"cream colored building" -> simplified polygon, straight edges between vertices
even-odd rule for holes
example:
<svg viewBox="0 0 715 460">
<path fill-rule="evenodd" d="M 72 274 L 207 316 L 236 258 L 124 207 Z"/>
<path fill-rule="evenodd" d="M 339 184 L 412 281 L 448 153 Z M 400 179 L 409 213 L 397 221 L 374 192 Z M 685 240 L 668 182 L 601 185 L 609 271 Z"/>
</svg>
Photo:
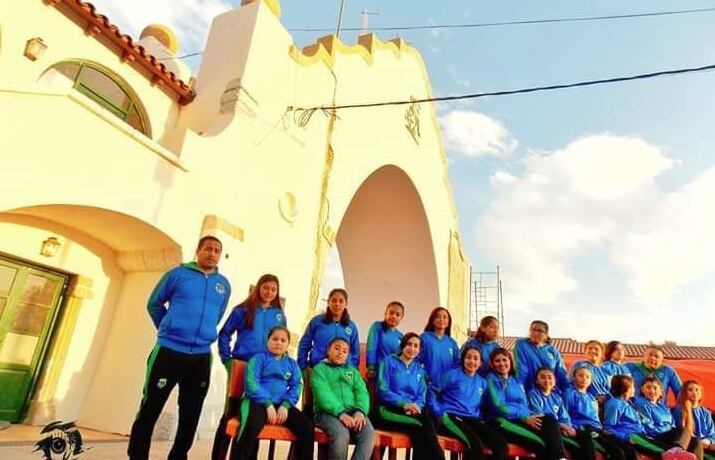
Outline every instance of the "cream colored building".
<svg viewBox="0 0 715 460">
<path fill-rule="evenodd" d="M 306 111 L 299 108 L 430 97 L 431 90 L 421 54 L 398 38 L 385 43 L 373 35 L 360 36 L 359 43 L 346 44 L 332 36 L 319 38 L 316 43 L 299 50 L 281 22 L 278 1 L 251 1 L 214 19 L 197 76 L 179 60 L 176 40 L 166 27 L 148 27 L 137 42 L 126 36 L 81 0 L 24 0 L 0 5 L 0 395 L 0 418 L 38 423 L 59 419 L 110 432 L 127 433 L 139 403 L 146 358 L 156 335 L 146 311 L 146 297 L 164 271 L 192 258 L 199 235 L 216 234 L 225 244 L 220 269 L 233 282 L 233 304 L 239 302 L 259 276 L 267 271 L 280 276 L 290 329 L 299 334 L 309 319 L 325 306 L 319 293 L 329 251 L 337 245 L 353 316 L 364 336 L 370 323 L 380 318 L 387 301 L 401 299 L 408 308 L 403 330 L 421 330 L 431 309 L 441 304 L 451 309 L 458 341 L 463 339 L 466 321 L 468 263 L 463 254 L 435 109 L 431 104 L 334 111 Z M 224 371 L 217 364 L 201 422 L 200 436 L 210 435 L 223 405 Z M 174 431 L 177 404 L 169 402 L 157 428 L 157 437 Z"/>
</svg>

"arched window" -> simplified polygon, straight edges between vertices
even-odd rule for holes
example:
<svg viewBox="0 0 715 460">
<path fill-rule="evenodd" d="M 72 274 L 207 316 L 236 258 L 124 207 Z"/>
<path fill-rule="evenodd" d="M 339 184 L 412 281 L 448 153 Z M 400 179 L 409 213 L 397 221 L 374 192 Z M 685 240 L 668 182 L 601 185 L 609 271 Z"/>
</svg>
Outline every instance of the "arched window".
<svg viewBox="0 0 715 460">
<path fill-rule="evenodd" d="M 112 76 L 108 72 L 93 64 L 81 61 L 66 61 L 54 65 L 48 73 L 53 71 L 64 76 L 72 82 L 72 87 L 96 102 L 137 130 L 151 137 L 149 124 L 143 109 L 134 93 L 129 89 L 127 84 Z"/>
</svg>

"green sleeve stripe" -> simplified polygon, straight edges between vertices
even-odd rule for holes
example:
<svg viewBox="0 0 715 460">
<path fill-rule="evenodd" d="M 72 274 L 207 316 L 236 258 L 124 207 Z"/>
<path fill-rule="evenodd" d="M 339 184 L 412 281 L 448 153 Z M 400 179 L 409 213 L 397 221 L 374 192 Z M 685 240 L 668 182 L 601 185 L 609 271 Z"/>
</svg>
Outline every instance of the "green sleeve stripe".
<svg viewBox="0 0 715 460">
<path fill-rule="evenodd" d="M 410 425 L 413 425 L 421 427 L 421 423 L 416 419 L 406 415 L 397 414 L 393 412 L 380 405 L 378 409 L 381 417 L 386 420 L 392 422 Z"/>
<path fill-rule="evenodd" d="M 504 418 L 500 418 L 497 419 L 501 428 L 517 436 L 536 442 L 545 447 L 545 443 L 538 435 L 527 429 L 518 424 L 512 422 Z"/>
<path fill-rule="evenodd" d="M 661 447 L 657 445 L 650 442 L 649 440 L 642 436 L 637 434 L 633 434 L 628 440 L 637 447 L 646 450 L 648 454 L 654 454 L 659 455 L 661 454 L 666 450 Z"/>
<path fill-rule="evenodd" d="M 445 428 L 452 432 L 456 436 L 466 445 L 468 450 L 471 450 L 471 444 L 467 436 L 452 420 L 448 414 L 445 414 L 441 419 Z"/>
</svg>

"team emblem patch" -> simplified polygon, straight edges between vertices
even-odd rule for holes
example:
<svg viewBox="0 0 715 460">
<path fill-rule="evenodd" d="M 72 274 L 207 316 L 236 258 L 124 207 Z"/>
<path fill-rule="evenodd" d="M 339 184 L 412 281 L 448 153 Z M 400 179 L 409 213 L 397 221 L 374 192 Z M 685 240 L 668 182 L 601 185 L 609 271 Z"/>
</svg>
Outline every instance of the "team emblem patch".
<svg viewBox="0 0 715 460">
<path fill-rule="evenodd" d="M 218 282 L 217 282 L 215 286 L 215 289 L 217 293 L 222 295 L 225 294 L 226 290 L 225 286 L 222 283 Z"/>
<path fill-rule="evenodd" d="M 291 379 L 292 373 L 289 371 L 287 371 L 284 375 L 284 379 L 287 381 Z"/>
<path fill-rule="evenodd" d="M 553 413 L 556 414 L 559 412 L 559 406 L 557 405 L 553 405 L 552 408 Z"/>
<path fill-rule="evenodd" d="M 478 391 L 479 394 L 482 395 L 484 390 L 483 388 L 479 388 Z"/>
<path fill-rule="evenodd" d="M 345 374 L 348 381 L 353 381 L 353 372 L 351 371 L 349 371 Z"/>
<path fill-rule="evenodd" d="M 453 356 L 454 352 L 455 351 L 451 348 L 448 350 L 450 355 Z"/>
<path fill-rule="evenodd" d="M 546 353 L 548 358 L 553 360 L 554 359 L 554 355 L 550 352 L 548 352 Z"/>
<path fill-rule="evenodd" d="M 280 313 L 279 312 L 276 316 L 276 320 L 279 321 L 283 320 L 282 319 L 282 314 Z"/>
<path fill-rule="evenodd" d="M 167 379 L 165 378 L 160 378 L 157 383 L 157 388 L 162 389 L 166 387 L 167 383 Z"/>
<path fill-rule="evenodd" d="M 352 333 L 352 329 L 349 326 L 344 329 L 344 330 L 346 334 L 350 335 Z"/>
</svg>

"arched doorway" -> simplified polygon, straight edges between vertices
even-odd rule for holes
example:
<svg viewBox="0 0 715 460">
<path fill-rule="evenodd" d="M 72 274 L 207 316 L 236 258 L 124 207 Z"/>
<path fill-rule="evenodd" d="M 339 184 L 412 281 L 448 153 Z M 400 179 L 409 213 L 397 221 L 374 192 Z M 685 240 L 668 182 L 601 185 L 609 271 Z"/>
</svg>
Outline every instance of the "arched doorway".
<svg viewBox="0 0 715 460">
<path fill-rule="evenodd" d="M 406 306 L 406 316 L 400 328 L 404 331 L 422 331 L 430 310 L 439 304 L 439 290 L 435 255 L 429 226 L 422 201 L 411 179 L 399 167 L 388 165 L 373 172 L 357 189 L 342 219 L 336 239 L 345 285 L 350 295 L 351 315 L 358 325 L 363 341 L 371 322 L 382 319 L 385 306 L 391 300 L 400 300 Z"/>
<path fill-rule="evenodd" d="M 133 326 L 138 321 L 130 316 L 142 317 L 145 313 L 140 303 L 125 300 L 128 292 L 146 295 L 163 271 L 181 261 L 181 249 L 175 241 L 161 230 L 139 218 L 124 213 L 102 208 L 67 204 L 44 204 L 13 209 L 0 213 L 0 250 L 7 266 L 17 266 L 19 274 L 24 270 L 47 279 L 54 273 L 64 276 L 68 282 L 61 300 L 55 305 L 57 318 L 47 331 L 45 348 L 40 359 L 13 360 L 14 369 L 26 369 L 36 381 L 21 398 L 23 405 L 18 414 L 19 419 L 41 424 L 55 419 L 78 420 L 92 420 L 95 405 L 90 403 L 109 382 L 117 382 L 119 376 L 133 373 L 133 368 L 114 359 L 111 364 L 125 367 L 123 373 L 107 371 L 104 359 L 108 352 L 122 356 L 117 350 L 128 351 L 130 347 L 120 342 L 120 338 L 127 335 L 127 327 L 131 325 L 131 345 L 138 347 L 152 339 L 152 331 Z M 38 337 L 46 333 L 23 312 L 24 322 L 14 329 L 13 344 L 29 343 L 30 332 L 37 330 Z M 41 253 L 41 243 L 49 237 L 58 242 L 59 250 L 51 255 Z M 120 391 L 105 396 L 102 407 L 112 400 L 132 397 Z M 27 304 L 19 293 L 13 309 L 18 311 Z M 35 299 L 28 306 L 36 310 L 47 305 Z M 118 409 L 120 416 L 131 417 L 132 408 L 125 404 L 127 415 Z M 136 373 L 141 374 L 141 362 L 137 362 Z M 55 299 L 48 291 L 47 299 Z"/>
</svg>

